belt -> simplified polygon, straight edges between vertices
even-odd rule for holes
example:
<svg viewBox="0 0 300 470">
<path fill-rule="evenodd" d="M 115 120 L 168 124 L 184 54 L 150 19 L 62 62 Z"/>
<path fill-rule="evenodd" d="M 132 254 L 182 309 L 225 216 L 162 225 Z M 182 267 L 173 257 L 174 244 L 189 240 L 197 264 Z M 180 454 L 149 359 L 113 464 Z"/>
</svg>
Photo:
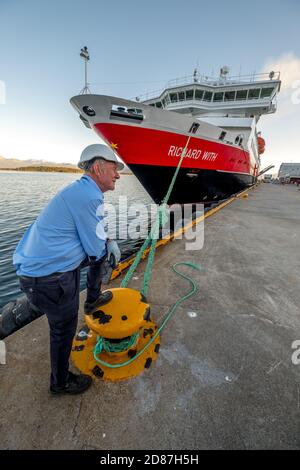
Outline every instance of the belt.
<svg viewBox="0 0 300 470">
<path fill-rule="evenodd" d="M 45 280 L 57 277 L 65 273 L 61 272 L 54 272 L 56 273 L 52 273 L 46 276 L 30 277 L 32 276 L 22 276 L 24 275 L 19 276 L 20 279 L 27 280 L 36 280 L 40 279 L 41 280 Z"/>
</svg>

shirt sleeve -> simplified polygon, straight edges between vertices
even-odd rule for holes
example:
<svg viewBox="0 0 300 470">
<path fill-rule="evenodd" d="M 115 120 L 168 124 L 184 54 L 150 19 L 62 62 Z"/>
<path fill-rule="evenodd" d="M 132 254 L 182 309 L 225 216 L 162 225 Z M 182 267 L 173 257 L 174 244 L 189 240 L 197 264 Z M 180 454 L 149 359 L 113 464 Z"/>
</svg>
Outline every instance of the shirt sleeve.
<svg viewBox="0 0 300 470">
<path fill-rule="evenodd" d="M 73 214 L 78 234 L 84 250 L 89 257 L 95 257 L 97 260 L 104 256 L 106 252 L 106 245 L 107 235 L 104 229 L 103 212 L 103 202 L 98 199 L 96 200 L 91 200 L 86 206 L 82 207 L 77 211 L 75 210 Z"/>
</svg>

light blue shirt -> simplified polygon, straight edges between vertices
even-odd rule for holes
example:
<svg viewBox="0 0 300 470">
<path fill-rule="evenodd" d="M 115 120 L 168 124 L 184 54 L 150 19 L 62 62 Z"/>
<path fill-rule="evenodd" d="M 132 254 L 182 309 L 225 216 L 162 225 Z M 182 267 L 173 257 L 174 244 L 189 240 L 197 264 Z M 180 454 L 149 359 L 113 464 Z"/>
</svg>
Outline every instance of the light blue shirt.
<svg viewBox="0 0 300 470">
<path fill-rule="evenodd" d="M 103 215 L 103 193 L 91 177 L 85 175 L 58 193 L 47 205 L 35 221 L 27 230 L 20 241 L 13 255 L 13 263 L 16 267 L 18 275 L 34 277 L 46 276 L 55 272 L 64 272 L 74 270 L 87 256 L 99 259 L 106 254 L 106 234 L 104 230 Z"/>
</svg>

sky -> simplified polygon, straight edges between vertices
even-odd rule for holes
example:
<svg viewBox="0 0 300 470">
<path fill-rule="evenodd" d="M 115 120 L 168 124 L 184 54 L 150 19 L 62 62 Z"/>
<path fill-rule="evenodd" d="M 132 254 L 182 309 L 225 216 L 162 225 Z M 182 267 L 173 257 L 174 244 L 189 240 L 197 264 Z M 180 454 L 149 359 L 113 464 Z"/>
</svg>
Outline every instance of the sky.
<svg viewBox="0 0 300 470">
<path fill-rule="evenodd" d="M 168 80 L 192 74 L 196 65 L 201 73 L 217 75 L 221 66 L 228 65 L 232 75 L 281 70 L 282 90 L 278 97 L 278 110 L 276 114 L 262 117 L 258 127 L 266 141 L 266 151 L 262 157 L 262 165 L 275 164 L 277 170 L 281 162 L 300 161 L 298 140 L 300 119 L 300 4 L 299 0 L 259 0 L 245 1 L 231 0 L 210 2 L 199 0 L 125 0 L 0 0 L 0 155 L 7 158 L 42 159 L 50 161 L 76 163 L 84 146 L 100 140 L 92 131 L 84 127 L 69 102 L 70 98 L 80 92 L 84 84 L 84 65 L 79 56 L 80 48 L 87 45 L 90 53 L 89 72 L 90 89 L 94 93 L 130 98 L 163 87 Z"/>
</svg>

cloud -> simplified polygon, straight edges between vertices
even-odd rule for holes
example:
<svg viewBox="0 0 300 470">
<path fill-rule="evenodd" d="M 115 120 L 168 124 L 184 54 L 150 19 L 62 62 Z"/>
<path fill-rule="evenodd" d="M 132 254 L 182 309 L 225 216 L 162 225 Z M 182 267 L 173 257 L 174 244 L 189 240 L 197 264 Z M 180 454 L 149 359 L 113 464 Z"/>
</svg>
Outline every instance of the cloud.
<svg viewBox="0 0 300 470">
<path fill-rule="evenodd" d="M 282 81 L 282 85 L 281 89 L 284 94 L 287 91 L 292 91 L 294 82 L 300 80 L 300 58 L 296 56 L 291 52 L 283 55 L 277 59 L 269 60 L 264 66 L 264 71 L 269 71 L 273 70 L 276 71 L 280 71 L 280 77 Z"/>
<path fill-rule="evenodd" d="M 266 62 L 263 68 L 263 72 L 274 70 L 275 71 L 280 71 L 280 77 L 282 81 L 281 90 L 277 98 L 278 107 L 275 115 L 271 115 L 263 116 L 259 122 L 259 126 L 266 139 L 266 152 L 262 156 L 262 165 L 263 167 L 269 164 L 275 164 L 277 170 L 279 166 L 282 162 L 300 162 L 299 147 L 300 98 L 300 57 L 296 56 L 293 52 L 289 52 L 282 55 L 277 58 L 271 59 Z"/>
<path fill-rule="evenodd" d="M 272 61 L 267 62 L 264 67 L 264 70 L 269 70 L 280 71 L 280 78 L 282 82 L 280 92 L 278 96 L 278 108 L 275 120 L 281 119 L 280 120 L 289 115 L 295 114 L 299 114 L 300 110 L 298 106 L 300 103 L 300 58 L 291 53 L 287 53 Z"/>
</svg>

